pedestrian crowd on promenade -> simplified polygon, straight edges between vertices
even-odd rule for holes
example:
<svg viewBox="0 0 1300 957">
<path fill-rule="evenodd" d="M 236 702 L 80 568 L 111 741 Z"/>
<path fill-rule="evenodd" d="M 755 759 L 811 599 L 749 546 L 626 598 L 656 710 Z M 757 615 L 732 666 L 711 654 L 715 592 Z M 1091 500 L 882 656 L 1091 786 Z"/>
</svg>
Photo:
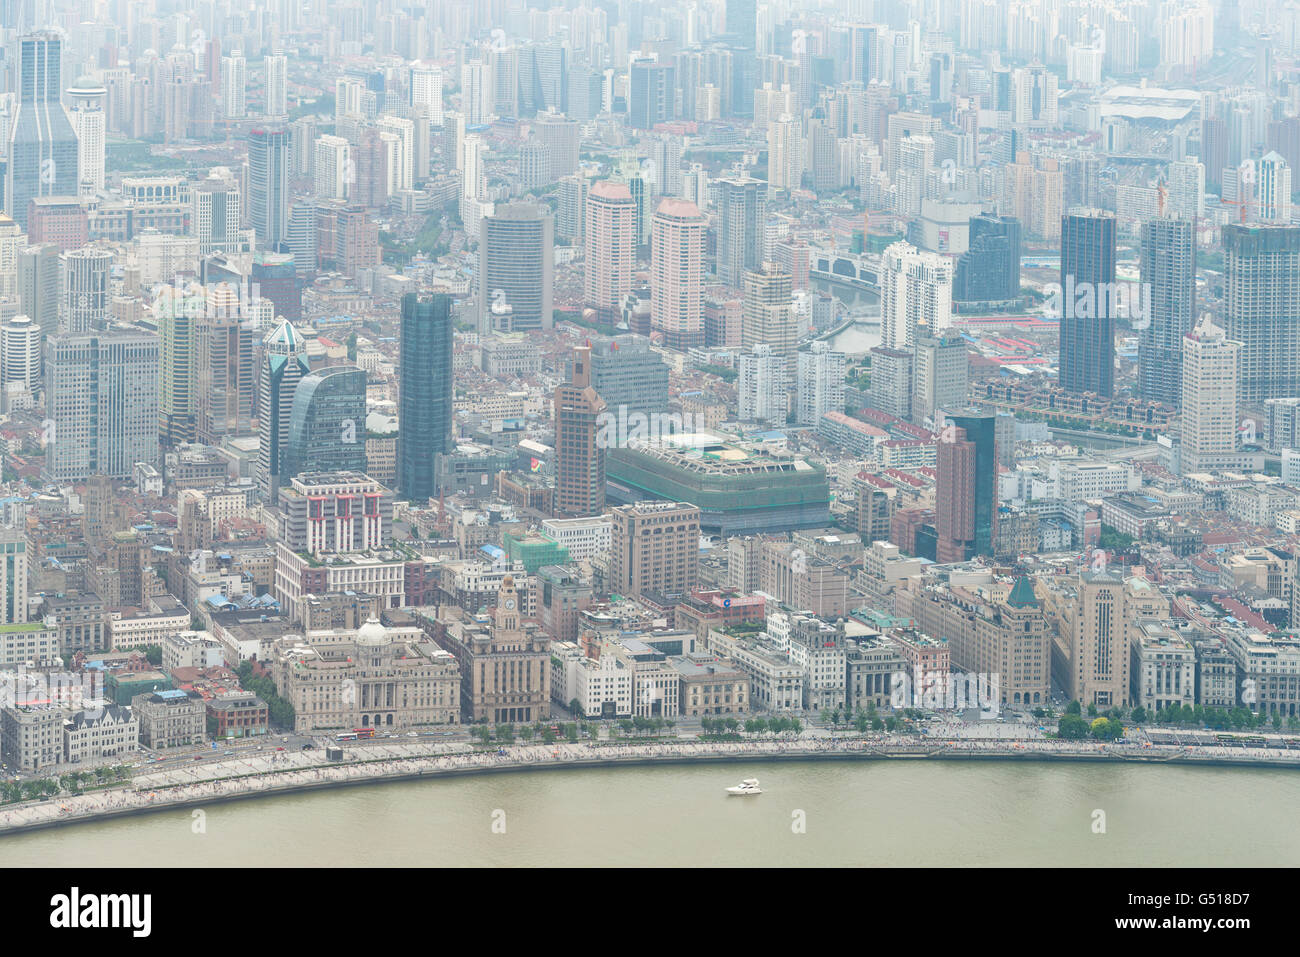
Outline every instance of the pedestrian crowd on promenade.
<svg viewBox="0 0 1300 957">
<path fill-rule="evenodd" d="M 148 774 L 127 786 L 0 809 L 0 833 L 7 828 L 158 807 L 196 803 L 268 791 L 355 781 L 496 768 L 607 762 L 611 760 L 641 760 L 670 757 L 702 757 L 744 754 L 874 753 L 883 756 L 900 751 L 915 753 L 920 749 L 931 754 L 985 752 L 1002 755 L 1018 752 L 1085 756 L 1105 752 L 1118 755 L 1141 755 L 1143 746 L 1120 742 L 1105 744 L 1087 740 L 962 738 L 960 721 L 936 726 L 928 735 L 878 732 L 851 736 L 772 737 L 731 741 L 704 741 L 678 738 L 500 746 L 476 751 L 465 745 L 460 751 L 345 763 L 322 763 L 294 769 L 249 774 L 238 766 L 231 766 L 225 778 L 184 783 L 150 783 Z M 1248 753 L 1241 750 L 1188 746 L 1163 748 L 1181 756 L 1250 758 L 1283 756 L 1300 764 L 1300 752 L 1263 749 Z"/>
</svg>

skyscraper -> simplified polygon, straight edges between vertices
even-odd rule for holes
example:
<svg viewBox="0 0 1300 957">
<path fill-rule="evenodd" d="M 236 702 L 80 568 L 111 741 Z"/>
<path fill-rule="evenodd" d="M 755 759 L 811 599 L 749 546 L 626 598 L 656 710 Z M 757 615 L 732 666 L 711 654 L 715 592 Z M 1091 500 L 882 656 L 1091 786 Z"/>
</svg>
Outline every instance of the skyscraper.
<svg viewBox="0 0 1300 957">
<path fill-rule="evenodd" d="M 768 345 L 774 355 L 789 356 L 795 352 L 797 337 L 796 321 L 792 311 L 791 288 L 791 277 L 774 263 L 764 262 L 759 269 L 748 271 L 744 274 L 744 287 L 742 333 L 742 345 L 747 352 L 759 345 Z"/>
<path fill-rule="evenodd" d="M 453 394 L 451 298 L 445 294 L 437 294 L 423 299 L 411 292 L 402 298 L 399 370 L 399 399 L 397 483 L 399 492 L 413 503 L 424 503 L 436 494 L 435 474 L 436 456 L 450 450 Z"/>
<path fill-rule="evenodd" d="M 54 33 L 40 33 L 22 37 L 18 40 L 17 91 L 16 111 L 10 120 L 9 139 L 3 196 L 6 211 L 25 231 L 30 200 L 39 196 L 75 196 L 80 189 L 79 147 L 76 135 L 61 102 L 62 84 L 62 40 Z"/>
<path fill-rule="evenodd" d="M 299 383 L 310 371 L 303 339 L 288 321 L 282 321 L 264 340 L 264 356 L 260 375 L 258 408 L 259 436 L 258 487 L 264 501 L 269 503 L 277 501 L 278 490 L 288 477 L 284 471 L 284 458 L 287 445 L 294 393 Z"/>
<path fill-rule="evenodd" d="M 18 254 L 18 285 L 19 307 L 22 313 L 30 316 L 39 324 L 43 336 L 47 337 L 58 332 L 61 292 L 60 281 L 60 247 L 53 242 L 23 247 Z"/>
<path fill-rule="evenodd" d="M 547 163 L 547 182 L 551 182 L 574 173 L 578 170 L 580 137 L 578 123 L 558 113 L 545 112 L 538 114 L 532 123 L 532 135 L 545 147 Z"/>
<path fill-rule="evenodd" d="M 19 298 L 18 286 L 19 262 L 20 251 L 28 244 L 23 231 L 11 217 L 0 212 L 0 309 L 4 309 L 6 299 L 11 303 Z"/>
<path fill-rule="evenodd" d="M 171 290 L 164 286 L 164 294 L 155 301 L 153 308 L 160 341 L 159 394 L 159 440 L 167 448 L 194 440 L 196 424 L 196 342 L 199 320 L 205 311 L 203 298 L 166 295 Z"/>
<path fill-rule="evenodd" d="M 246 92 L 247 86 L 247 63 L 241 50 L 233 50 L 230 56 L 223 57 L 221 63 L 221 81 L 222 115 L 228 121 L 243 119 L 247 114 Z"/>
<path fill-rule="evenodd" d="M 1019 221 L 1013 218 L 983 215 L 970 218 L 968 248 L 957 260 L 953 286 L 953 299 L 959 302 L 986 303 L 1001 303 L 1020 298 L 1020 282 L 1021 229 Z"/>
<path fill-rule="evenodd" d="M 1258 213 L 1261 221 L 1287 224 L 1291 221 L 1292 203 L 1292 170 L 1286 160 L 1276 151 L 1270 151 L 1258 162 Z"/>
<path fill-rule="evenodd" d="M 274 304 L 275 316 L 287 319 L 292 323 L 300 321 L 302 315 L 301 294 L 297 284 L 294 257 L 290 254 L 262 249 L 254 253 L 251 260 L 249 277 L 256 294 Z"/>
<path fill-rule="evenodd" d="M 491 308 L 494 303 L 509 304 L 509 328 L 501 331 L 522 331 L 553 328 L 552 296 L 554 276 L 553 221 L 545 207 L 528 203 L 512 203 L 499 207 L 482 221 L 479 253 L 480 269 L 480 303 L 483 330 L 490 330 L 492 317 Z"/>
<path fill-rule="evenodd" d="M 600 322 L 609 322 L 617 316 L 632 286 L 637 238 L 635 234 L 636 216 L 635 204 L 627 185 L 613 180 L 602 180 L 592 185 L 587 196 L 585 222 L 586 246 L 584 280 L 584 302 L 587 307 L 594 309 Z"/>
<path fill-rule="evenodd" d="M 351 185 L 355 182 L 357 170 L 352 154 L 351 144 L 343 137 L 326 134 L 316 140 L 314 151 L 314 172 L 315 194 L 317 198 L 329 200 L 333 199 L 342 200 L 348 197 Z"/>
<path fill-rule="evenodd" d="M 632 335 L 621 335 L 612 339 L 596 341 L 591 347 L 591 383 L 604 402 L 611 415 L 642 413 L 647 415 L 667 412 L 669 396 L 669 368 L 659 353 L 651 348 L 647 337 Z"/>
<path fill-rule="evenodd" d="M 767 129 L 769 190 L 784 190 L 788 192 L 800 189 L 803 170 L 803 145 L 799 119 L 787 113 L 774 118 Z"/>
<path fill-rule="evenodd" d="M 73 334 L 105 330 L 112 314 L 110 294 L 110 272 L 114 257 L 109 249 L 93 246 L 85 246 L 65 252 L 60 255 L 63 292 L 62 327 Z"/>
<path fill-rule="evenodd" d="M 941 429 L 937 451 L 936 512 L 937 560 L 941 562 L 965 561 L 978 555 L 992 555 L 996 502 L 995 478 L 997 469 L 994 414 L 971 411 L 948 415 L 949 423 Z"/>
<path fill-rule="evenodd" d="M 731 56 L 730 112 L 735 116 L 750 117 L 754 112 L 754 92 L 758 84 L 757 54 L 759 50 L 757 32 L 757 0 L 728 0 L 725 7 L 725 29 Z"/>
<path fill-rule="evenodd" d="M 342 365 L 327 367 L 303 377 L 294 393 L 284 460 L 284 475 L 288 478 L 305 472 L 366 471 L 366 372 L 353 366 Z"/>
<path fill-rule="evenodd" d="M 1241 345 L 1239 400 L 1242 405 L 1261 404 L 1269 399 L 1300 395 L 1300 226 L 1248 226 L 1229 224 L 1223 230 L 1226 287 L 1225 304 L 1226 334 Z"/>
<path fill-rule="evenodd" d="M 629 66 L 629 125 L 636 129 L 646 130 L 653 129 L 655 125 L 675 118 L 675 69 L 673 64 L 646 59 L 634 59 Z"/>
<path fill-rule="evenodd" d="M 736 37 L 741 41 L 751 47 L 756 44 L 757 30 L 757 0 L 726 0 L 725 7 L 725 32 Z"/>
<path fill-rule="evenodd" d="M 1139 330 L 1139 393 L 1143 398 L 1176 406 L 1181 398 L 1182 337 L 1192 329 L 1195 304 L 1195 243 L 1194 224 L 1189 220 L 1164 218 L 1144 222 L 1141 229 L 1140 269 L 1142 282 L 1147 290 L 1146 308 L 1149 324 Z"/>
<path fill-rule="evenodd" d="M 159 339 L 144 333 L 57 334 L 46 340 L 44 359 L 47 423 L 45 432 L 46 460 L 45 474 L 53 481 L 81 481 L 94 474 L 128 478 L 137 462 L 156 464 L 159 458 L 158 431 L 158 393 Z"/>
<path fill-rule="evenodd" d="M 82 81 L 68 91 L 69 107 L 69 117 L 78 141 L 79 193 L 92 195 L 104 187 L 106 148 L 106 121 L 105 106 L 108 91 L 100 85 Z"/>
<path fill-rule="evenodd" d="M 1099 210 L 1081 209 L 1062 216 L 1060 281 L 1063 307 L 1060 322 L 1060 385 L 1066 391 L 1078 394 L 1093 393 L 1104 398 L 1112 397 L 1114 390 L 1115 330 L 1114 301 L 1108 290 L 1114 289 L 1116 261 L 1116 220 L 1113 214 Z"/>
<path fill-rule="evenodd" d="M 208 178 L 194 185 L 191 190 L 192 222 L 194 233 L 199 241 L 199 253 L 201 257 L 217 253 L 235 254 L 241 251 L 240 226 L 242 212 L 240 188 L 234 177 L 228 178 L 210 174 Z"/>
<path fill-rule="evenodd" d="M 892 244 L 883 251 L 880 270 L 880 289 L 882 345 L 899 350 L 911 350 L 919 336 L 940 334 L 951 325 L 953 276 L 952 261 L 946 256 L 921 250 L 904 241 Z"/>
<path fill-rule="evenodd" d="M 493 83 L 491 67 L 479 59 L 464 64 L 461 68 L 461 111 L 463 112 L 465 125 L 469 127 L 478 127 L 490 122 L 494 113 Z"/>
<path fill-rule="evenodd" d="M 826 412 L 843 412 L 845 404 L 845 377 L 847 363 L 845 353 L 833 350 L 826 341 L 813 341 L 808 352 L 799 352 L 797 356 L 797 420 L 800 425 L 816 426 Z"/>
<path fill-rule="evenodd" d="M 571 379 L 557 388 L 554 401 L 556 468 L 555 512 L 557 516 L 582 517 L 601 514 L 605 507 L 605 448 L 601 441 L 600 416 L 606 409 L 605 402 L 596 392 L 591 383 L 590 347 L 585 346 L 574 349 Z"/>
<path fill-rule="evenodd" d="M 905 420 L 913 417 L 913 351 L 896 349 L 885 346 L 878 346 L 870 349 L 871 375 L 867 400 L 870 407 Z"/>
<path fill-rule="evenodd" d="M 1237 387 L 1241 344 L 1227 338 L 1223 329 L 1213 325 L 1207 318 L 1181 338 L 1183 375 L 1181 394 L 1181 467 L 1184 474 L 1189 472 L 1239 467 Z"/>
<path fill-rule="evenodd" d="M 940 409 L 961 407 L 966 401 L 969 381 L 969 355 L 965 340 L 960 335 L 944 334 L 939 336 L 920 336 L 916 341 L 912 371 L 912 396 L 911 415 L 916 422 L 923 423 Z"/>
<path fill-rule="evenodd" d="M 31 408 L 41 385 L 41 363 L 42 351 L 41 330 L 34 320 L 24 315 L 17 315 L 0 326 L 0 386 L 3 390 L 3 411 L 8 412 L 13 410 Z"/>
<path fill-rule="evenodd" d="M 196 439 L 204 444 L 218 445 L 225 436 L 245 436 L 251 433 L 257 398 L 254 350 L 258 336 L 250 324 L 242 320 L 236 310 L 207 309 L 199 320 L 196 335 Z"/>
<path fill-rule="evenodd" d="M 429 122 L 434 126 L 441 127 L 444 121 L 443 110 L 443 80 L 442 69 L 438 64 L 419 61 L 412 64 L 410 74 L 410 104 L 416 107 L 424 106 L 427 110 Z"/>
<path fill-rule="evenodd" d="M 702 288 L 703 264 L 707 223 L 694 204 L 684 200 L 667 198 L 660 201 L 652 220 L 651 265 L 651 329 L 663 333 L 665 344 L 670 348 L 684 351 L 704 344 Z"/>
<path fill-rule="evenodd" d="M 274 250 L 287 239 L 289 135 L 287 130 L 258 128 L 250 131 L 248 154 L 249 218 L 260 244 L 266 248 Z"/>
<path fill-rule="evenodd" d="M 745 271 L 759 268 L 764 259 L 766 219 L 766 191 L 764 182 L 749 177 L 718 180 L 717 275 L 719 281 L 738 290 L 742 285 Z"/>
<path fill-rule="evenodd" d="M 266 74 L 265 97 L 265 115 L 269 118 L 281 119 L 287 115 L 287 56 L 276 54 L 266 56 L 264 61 Z"/>
<path fill-rule="evenodd" d="M 738 358 L 737 400 L 739 420 L 746 422 L 764 421 L 783 425 L 787 417 L 788 357 L 776 354 L 768 345 L 759 343 Z"/>
</svg>

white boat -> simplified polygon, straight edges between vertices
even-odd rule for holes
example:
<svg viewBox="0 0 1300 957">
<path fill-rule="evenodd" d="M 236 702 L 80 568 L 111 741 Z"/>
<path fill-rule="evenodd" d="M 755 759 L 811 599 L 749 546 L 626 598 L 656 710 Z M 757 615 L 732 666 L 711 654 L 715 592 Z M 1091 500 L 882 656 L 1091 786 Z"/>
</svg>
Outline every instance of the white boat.
<svg viewBox="0 0 1300 957">
<path fill-rule="evenodd" d="M 763 793 L 759 785 L 759 780 L 750 778 L 752 779 L 744 779 L 740 785 L 726 788 L 726 792 L 731 795 L 755 795 Z"/>
</svg>

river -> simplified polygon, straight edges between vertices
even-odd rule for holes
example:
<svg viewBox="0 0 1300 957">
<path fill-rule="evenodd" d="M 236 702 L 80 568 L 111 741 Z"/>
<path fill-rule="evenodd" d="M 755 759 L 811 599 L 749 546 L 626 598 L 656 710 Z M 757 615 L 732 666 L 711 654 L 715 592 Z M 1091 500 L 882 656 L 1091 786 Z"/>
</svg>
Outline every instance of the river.
<svg viewBox="0 0 1300 957">
<path fill-rule="evenodd" d="M 1122 764 L 888 760 L 771 762 L 574 769 L 496 774 L 350 787 L 207 806 L 199 813 L 188 809 L 80 824 L 0 838 L 0 860 L 9 866 L 531 866 L 780 866 L 784 865 L 933 866 L 1065 865 L 1084 866 L 1293 866 L 1300 863 L 1300 834 L 1293 826 L 1293 810 L 1300 802 L 1300 772 L 1274 769 L 1203 768 Z M 749 776 L 760 778 L 763 795 L 728 798 L 723 788 Z"/>
</svg>

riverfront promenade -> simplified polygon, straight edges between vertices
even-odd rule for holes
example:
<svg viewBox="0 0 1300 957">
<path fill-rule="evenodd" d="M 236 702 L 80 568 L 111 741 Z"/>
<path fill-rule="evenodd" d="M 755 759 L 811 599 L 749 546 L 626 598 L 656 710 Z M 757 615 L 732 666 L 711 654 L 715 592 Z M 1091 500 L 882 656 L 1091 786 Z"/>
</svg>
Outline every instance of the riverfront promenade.
<svg viewBox="0 0 1300 957">
<path fill-rule="evenodd" d="M 240 759 L 189 768 L 140 773 L 122 786 L 75 795 L 0 807 L 0 834 L 100 818 L 195 806 L 266 795 L 372 782 L 477 773 L 624 764 L 827 759 L 959 759 L 1109 761 L 1285 767 L 1300 768 L 1300 751 L 1268 747 L 1247 750 L 1217 747 L 1195 747 L 1141 743 L 989 738 L 940 738 L 883 734 L 785 737 L 722 742 L 671 739 L 516 745 L 490 749 L 465 743 L 391 743 L 347 748 L 342 762 L 329 762 L 318 752 L 282 753 L 271 764 Z"/>
</svg>

